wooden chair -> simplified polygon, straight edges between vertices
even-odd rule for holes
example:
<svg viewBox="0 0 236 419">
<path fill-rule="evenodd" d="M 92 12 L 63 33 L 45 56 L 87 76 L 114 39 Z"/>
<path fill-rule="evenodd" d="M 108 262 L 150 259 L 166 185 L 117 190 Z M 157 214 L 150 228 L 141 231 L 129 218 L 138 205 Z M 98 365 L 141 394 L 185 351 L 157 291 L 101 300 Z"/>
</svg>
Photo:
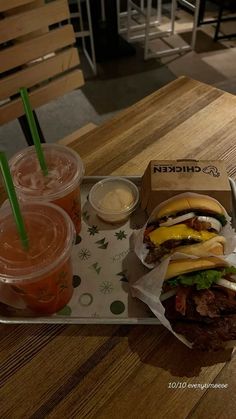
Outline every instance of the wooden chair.
<svg viewBox="0 0 236 419">
<path fill-rule="evenodd" d="M 84 81 L 82 72 L 78 67 L 80 63 L 78 52 L 74 46 L 75 36 L 72 25 L 67 23 L 70 16 L 67 0 L 54 0 L 47 3 L 42 0 L 0 0 L 0 125 L 7 123 L 12 120 L 18 118 L 29 145 L 33 143 L 25 119 L 23 107 L 19 94 L 19 88 L 23 86 L 28 87 L 32 107 L 35 109 L 83 85 Z M 41 140 L 44 141 L 43 135 L 41 131 Z"/>
</svg>

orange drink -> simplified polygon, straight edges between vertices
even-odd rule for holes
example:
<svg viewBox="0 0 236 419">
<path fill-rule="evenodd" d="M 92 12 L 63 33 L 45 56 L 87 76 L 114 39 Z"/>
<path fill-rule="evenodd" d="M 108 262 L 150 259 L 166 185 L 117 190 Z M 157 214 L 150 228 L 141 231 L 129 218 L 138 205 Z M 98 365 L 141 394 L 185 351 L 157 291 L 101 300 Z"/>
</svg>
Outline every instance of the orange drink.
<svg viewBox="0 0 236 419">
<path fill-rule="evenodd" d="M 0 210 L 0 280 L 10 287 L 24 302 L 26 306 L 34 312 L 43 315 L 55 313 L 65 306 L 71 298 L 73 291 L 72 280 L 73 276 L 72 269 L 71 252 L 75 234 L 74 225 L 66 213 L 56 205 L 39 203 L 35 203 L 29 204 L 23 204 L 21 208 L 29 240 L 29 250 L 24 250 L 17 231 L 9 204 Z"/>
<path fill-rule="evenodd" d="M 9 162 L 12 175 L 17 194 L 22 202 L 32 202 L 36 201 L 45 202 L 52 202 L 64 209 L 73 221 L 77 234 L 79 234 L 81 227 L 81 213 L 80 186 L 84 173 L 84 167 L 82 161 L 77 153 L 67 147 L 56 144 L 42 144 L 46 162 L 49 172 L 47 176 L 44 175 L 40 167 L 34 146 L 25 149 L 14 155 Z"/>
</svg>

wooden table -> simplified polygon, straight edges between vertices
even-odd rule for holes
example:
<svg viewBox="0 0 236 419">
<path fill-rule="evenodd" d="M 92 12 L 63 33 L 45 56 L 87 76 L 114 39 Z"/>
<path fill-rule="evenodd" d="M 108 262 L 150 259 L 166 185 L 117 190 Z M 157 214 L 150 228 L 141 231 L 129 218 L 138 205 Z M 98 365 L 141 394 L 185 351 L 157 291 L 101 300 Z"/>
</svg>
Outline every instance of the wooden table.
<svg viewBox="0 0 236 419">
<path fill-rule="evenodd" d="M 1 388 L 0 415 L 3 419 L 35 418 L 94 418 L 98 419 L 123 418 L 141 419 L 174 418 L 234 418 L 236 409 L 235 387 L 236 381 L 236 360 L 229 352 L 206 354 L 188 349 L 161 326 L 131 326 L 27 325 L 1 325 Z M 71 146 L 80 153 L 85 163 L 87 175 L 104 174 L 142 174 L 151 158 L 182 158 L 225 159 L 230 175 L 236 179 L 236 98 L 228 94 L 206 85 L 183 77 L 142 100 L 100 127 L 82 137 Z M 190 384 L 227 384 L 226 389 L 189 388 Z M 184 383 L 182 388 L 171 388 Z"/>
</svg>

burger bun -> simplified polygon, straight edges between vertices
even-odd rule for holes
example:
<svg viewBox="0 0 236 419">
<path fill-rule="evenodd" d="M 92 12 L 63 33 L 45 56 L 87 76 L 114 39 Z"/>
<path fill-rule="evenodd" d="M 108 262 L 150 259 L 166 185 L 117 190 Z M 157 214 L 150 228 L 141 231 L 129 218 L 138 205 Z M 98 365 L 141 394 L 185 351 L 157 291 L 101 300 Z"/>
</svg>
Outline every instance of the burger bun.
<svg viewBox="0 0 236 419">
<path fill-rule="evenodd" d="M 202 212 L 210 213 L 225 214 L 225 210 L 224 209 L 219 202 L 209 196 L 194 194 L 196 195 L 184 197 L 180 195 L 178 195 L 170 200 L 163 203 L 155 214 L 155 218 L 158 220 L 164 217 L 167 217 L 173 214 L 176 214 L 180 212 L 190 210 L 188 211 L 198 210 L 202 210 Z"/>
<path fill-rule="evenodd" d="M 171 260 L 168 266 L 165 276 L 165 280 L 167 280 L 173 278 L 177 276 L 196 271 L 208 269 L 223 268 L 228 266 L 228 263 L 224 260 L 213 256 L 211 257 L 206 257 L 195 259 L 181 259 Z"/>
</svg>

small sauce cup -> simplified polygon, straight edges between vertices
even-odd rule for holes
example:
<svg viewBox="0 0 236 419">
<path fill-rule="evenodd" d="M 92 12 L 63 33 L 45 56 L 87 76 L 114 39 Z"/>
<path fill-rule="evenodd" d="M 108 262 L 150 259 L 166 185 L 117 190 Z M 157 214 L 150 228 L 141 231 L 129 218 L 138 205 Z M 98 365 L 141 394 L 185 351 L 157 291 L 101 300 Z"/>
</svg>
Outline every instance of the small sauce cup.
<svg viewBox="0 0 236 419">
<path fill-rule="evenodd" d="M 128 219 L 131 214 L 137 206 L 139 199 L 139 191 L 136 185 L 132 182 L 125 178 L 119 177 L 112 177 L 103 179 L 95 184 L 90 191 L 89 196 L 89 202 L 99 218 L 108 223 L 119 223 L 124 221 Z"/>
</svg>

